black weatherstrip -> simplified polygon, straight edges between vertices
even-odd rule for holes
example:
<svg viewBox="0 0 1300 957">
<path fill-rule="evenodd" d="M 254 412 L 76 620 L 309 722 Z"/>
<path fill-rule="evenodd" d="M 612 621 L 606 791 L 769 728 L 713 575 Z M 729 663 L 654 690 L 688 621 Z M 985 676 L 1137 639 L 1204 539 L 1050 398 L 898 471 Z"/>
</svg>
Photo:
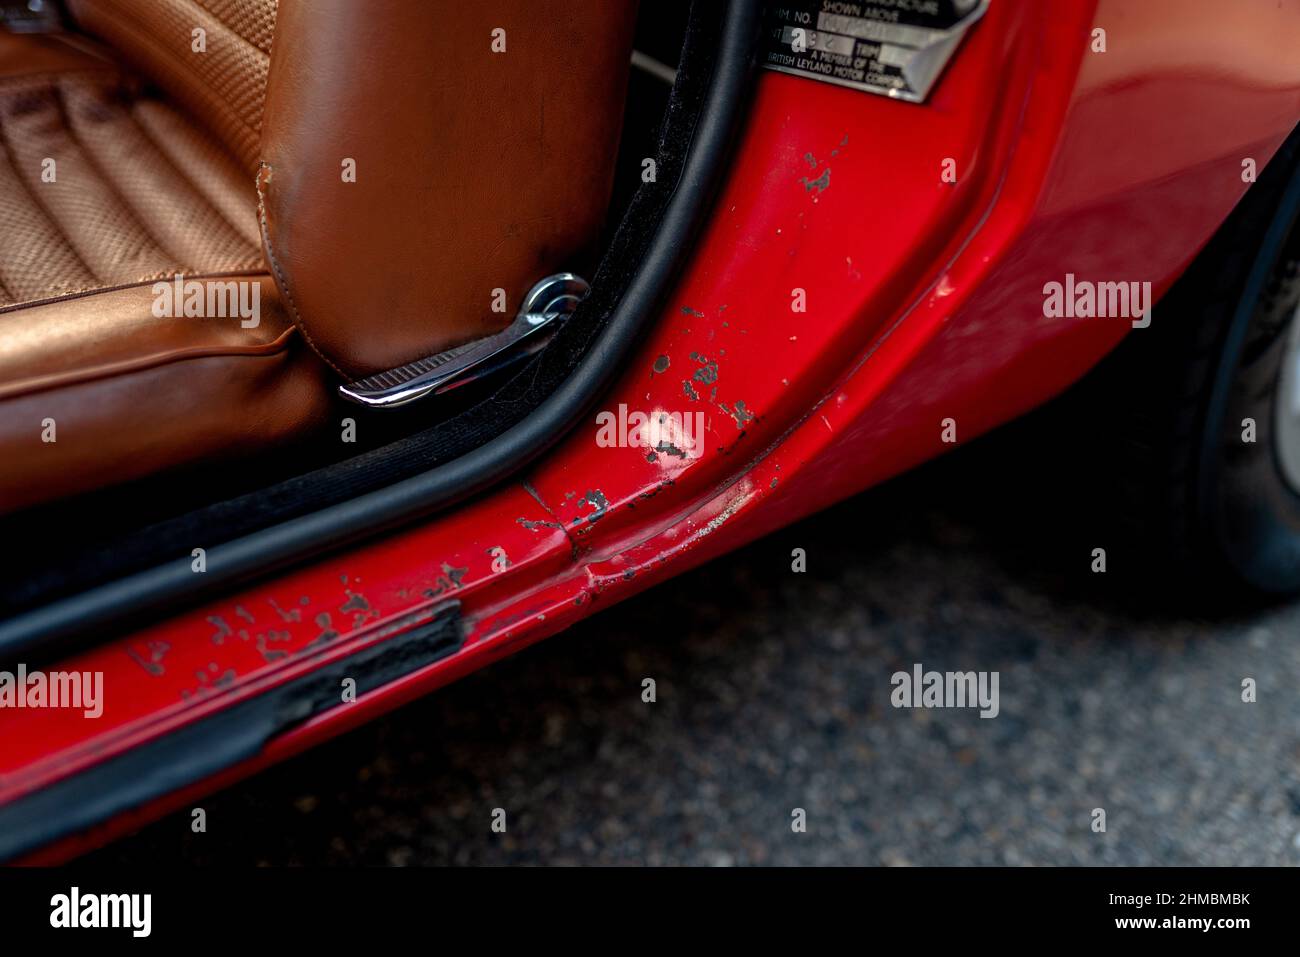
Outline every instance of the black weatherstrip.
<svg viewBox="0 0 1300 957">
<path fill-rule="evenodd" d="M 275 571 L 421 519 L 490 488 L 542 455 L 578 422 L 621 369 L 663 301 L 690 250 L 725 167 L 731 141 L 746 108 L 761 19 L 761 0 L 728 0 L 716 45 L 704 58 L 712 70 L 679 177 L 644 253 L 637 256 L 622 296 L 572 372 L 510 428 L 446 464 L 206 549 L 206 573 L 194 574 L 188 547 L 176 559 L 18 614 L 0 625 L 0 662 L 46 660 L 118 631 Z"/>
<path fill-rule="evenodd" d="M 358 697 L 456 652 L 463 642 L 458 603 L 452 600 L 382 627 L 384 633 L 409 624 L 410 629 L 392 638 L 384 638 L 344 658 L 197 721 L 0 807 L 0 862 L 13 859 L 255 757 L 272 738 L 333 707 L 343 707 L 343 679 L 354 679 Z"/>
</svg>

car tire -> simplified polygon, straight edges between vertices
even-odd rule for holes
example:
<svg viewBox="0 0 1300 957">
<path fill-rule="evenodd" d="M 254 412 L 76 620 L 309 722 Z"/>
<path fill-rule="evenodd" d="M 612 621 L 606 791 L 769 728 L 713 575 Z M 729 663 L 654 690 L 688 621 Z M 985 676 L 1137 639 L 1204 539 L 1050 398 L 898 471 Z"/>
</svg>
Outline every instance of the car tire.
<svg viewBox="0 0 1300 957">
<path fill-rule="evenodd" d="M 1094 465 L 1106 471 L 1110 519 L 1120 544 L 1117 564 L 1126 578 L 1151 585 L 1183 606 L 1253 603 L 1300 593 L 1300 278 L 1300 130 L 1296 129 L 1182 278 L 1156 306 L 1151 327 L 1133 331 L 1084 384 L 1078 411 L 1102 427 L 1106 447 Z"/>
</svg>

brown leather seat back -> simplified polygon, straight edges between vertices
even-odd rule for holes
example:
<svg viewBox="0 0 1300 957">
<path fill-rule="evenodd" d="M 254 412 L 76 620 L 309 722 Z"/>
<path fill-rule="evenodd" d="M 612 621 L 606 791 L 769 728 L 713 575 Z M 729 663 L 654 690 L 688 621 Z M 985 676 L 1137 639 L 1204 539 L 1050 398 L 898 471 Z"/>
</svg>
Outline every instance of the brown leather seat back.
<svg viewBox="0 0 1300 957">
<path fill-rule="evenodd" d="M 543 275 L 570 268 L 599 232 L 608 203 L 623 107 L 637 0 L 68 0 L 68 9 L 82 27 L 104 39 L 213 131 L 258 180 L 265 252 L 294 320 L 312 346 L 340 376 L 358 379 L 497 331 L 512 319 L 526 290 Z"/>
<path fill-rule="evenodd" d="M 340 375 L 353 378 L 395 367 L 495 331 L 511 321 L 527 288 L 544 275 L 569 267 L 599 232 L 609 198 L 623 110 L 636 6 L 634 0 L 495 0 L 469 3 L 420 0 L 280 0 L 262 133 L 263 238 L 273 272 L 306 338 Z"/>
<path fill-rule="evenodd" d="M 67 0 L 68 11 L 80 26 L 109 43 L 131 63 L 189 109 L 194 117 L 207 125 L 252 172 L 257 167 L 261 125 L 277 10 L 277 0 Z M 357 6 L 370 7 L 372 0 L 356 0 Z"/>
</svg>

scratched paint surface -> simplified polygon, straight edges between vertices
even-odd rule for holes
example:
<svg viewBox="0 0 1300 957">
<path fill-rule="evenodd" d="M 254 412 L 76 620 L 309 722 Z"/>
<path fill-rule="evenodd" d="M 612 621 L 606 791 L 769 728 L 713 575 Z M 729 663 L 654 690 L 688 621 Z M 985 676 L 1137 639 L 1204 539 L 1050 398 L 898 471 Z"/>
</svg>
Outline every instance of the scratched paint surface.
<svg viewBox="0 0 1300 957">
<path fill-rule="evenodd" d="M 405 547 L 380 542 L 360 554 L 337 559 L 324 575 L 319 568 L 290 575 L 265 592 L 210 604 L 201 610 L 61 664 L 61 668 L 105 672 L 104 715 L 89 721 L 78 712 L 47 710 L 13 710 L 0 715 L 6 743 L 0 750 L 0 799 L 28 790 L 60 769 L 62 748 L 80 746 L 87 753 L 100 754 L 149 737 L 157 728 L 231 704 L 246 690 L 293 677 L 310 655 L 335 646 L 340 649 L 412 611 L 538 575 L 550 575 L 570 553 L 568 541 L 536 499 L 519 485 L 494 495 L 495 507 L 515 516 L 508 539 L 485 538 L 469 517 L 427 530 L 423 561 L 412 561 Z M 372 572 L 360 575 L 348 569 L 356 562 Z M 10 776 L 21 767 L 22 781 Z"/>
</svg>

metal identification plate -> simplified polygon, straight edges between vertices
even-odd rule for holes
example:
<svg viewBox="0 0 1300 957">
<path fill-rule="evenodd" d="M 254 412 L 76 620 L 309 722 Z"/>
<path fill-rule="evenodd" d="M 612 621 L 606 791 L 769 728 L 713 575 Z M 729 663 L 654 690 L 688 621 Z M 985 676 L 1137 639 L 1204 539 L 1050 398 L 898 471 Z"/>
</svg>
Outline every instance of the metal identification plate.
<svg viewBox="0 0 1300 957">
<path fill-rule="evenodd" d="M 969 28 L 983 16 L 991 0 L 772 0 L 767 4 L 761 60 L 765 68 L 918 103 L 923 102 Z"/>
</svg>

